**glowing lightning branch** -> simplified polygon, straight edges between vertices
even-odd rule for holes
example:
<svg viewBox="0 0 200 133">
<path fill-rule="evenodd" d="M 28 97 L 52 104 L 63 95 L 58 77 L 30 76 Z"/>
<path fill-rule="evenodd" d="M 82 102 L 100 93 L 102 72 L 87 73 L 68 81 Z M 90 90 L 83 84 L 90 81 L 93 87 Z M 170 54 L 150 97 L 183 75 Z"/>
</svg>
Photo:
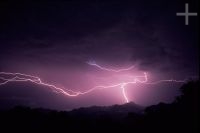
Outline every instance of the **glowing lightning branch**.
<svg viewBox="0 0 200 133">
<path fill-rule="evenodd" d="M 124 98 L 126 101 L 127 102 L 129 102 L 129 100 L 126 94 L 125 90 L 126 85 L 131 84 L 139 83 L 144 84 L 158 84 L 164 82 L 172 82 L 183 83 L 187 81 L 188 80 L 172 80 L 174 79 L 166 80 L 161 80 L 153 82 L 148 82 L 148 80 L 147 73 L 144 72 L 142 76 L 132 76 L 131 78 L 132 80 L 128 82 L 121 82 L 117 84 L 115 84 L 104 86 L 102 85 L 96 86 L 92 88 L 82 92 L 80 91 L 74 91 L 66 88 L 62 88 L 55 86 L 55 85 L 43 82 L 40 78 L 35 76 L 19 73 L 0 72 L 0 85 L 4 85 L 10 82 L 29 82 L 27 81 L 40 85 L 45 86 L 52 89 L 54 92 L 61 93 L 67 96 L 74 97 L 85 94 L 89 93 L 97 89 L 104 89 L 108 88 L 119 87 L 122 89 L 122 93 Z M 103 67 L 99 65 L 94 62 L 86 62 L 90 65 L 98 68 L 104 71 L 114 72 L 118 73 L 116 72 L 128 71 L 135 67 L 134 66 L 128 67 L 130 68 L 116 70 Z M 141 80 L 142 79 L 144 80 Z"/>
<path fill-rule="evenodd" d="M 147 74 L 145 71 L 143 76 L 136 76 L 132 77 L 132 81 L 130 82 L 123 82 L 115 85 L 117 86 L 121 86 L 119 87 L 123 90 L 122 91 L 123 96 L 127 103 L 129 102 L 129 100 L 126 94 L 125 90 L 126 85 L 131 84 L 139 83 L 152 85 L 154 84 L 158 84 L 164 82 L 171 82 L 182 83 L 187 82 L 187 79 L 183 80 L 176 80 L 172 79 L 168 80 L 161 80 L 153 82 L 148 82 L 148 79 Z M 102 70 L 112 72 L 119 72 L 131 70 L 131 69 L 135 67 L 133 66 L 128 67 L 130 68 L 116 70 L 103 67 L 99 65 L 95 62 L 94 61 L 92 62 L 87 62 L 88 64 L 96 67 Z M 113 86 L 108 86 L 105 88 L 109 88 Z M 140 80 L 140 78 L 143 78 L 143 80 Z"/>
<path fill-rule="evenodd" d="M 97 64 L 95 64 L 97 63 L 93 61 L 90 61 L 86 63 L 92 66 L 94 66 L 102 70 L 113 72 L 119 72 L 126 71 L 130 70 L 134 68 L 134 66 L 130 66 L 130 67 L 124 69 L 120 69 L 118 70 L 106 68 L 101 66 Z"/>
<path fill-rule="evenodd" d="M 129 102 L 129 101 L 126 95 L 125 90 L 125 85 L 127 84 L 122 83 L 120 88 L 122 89 L 123 95 L 127 103 Z"/>
<path fill-rule="evenodd" d="M 74 91 L 68 89 L 64 89 L 57 87 L 54 85 L 42 82 L 40 78 L 35 76 L 19 73 L 14 73 L 0 72 L 0 79 L 4 82 L 0 82 L 0 85 L 3 85 L 8 83 L 9 82 L 23 82 L 27 81 L 40 85 L 46 86 L 52 88 L 54 91 L 62 93 L 68 96 L 77 96 L 78 94 L 78 92 L 74 92 Z M 2 76 L 15 76 L 11 78 L 5 78 Z"/>
</svg>

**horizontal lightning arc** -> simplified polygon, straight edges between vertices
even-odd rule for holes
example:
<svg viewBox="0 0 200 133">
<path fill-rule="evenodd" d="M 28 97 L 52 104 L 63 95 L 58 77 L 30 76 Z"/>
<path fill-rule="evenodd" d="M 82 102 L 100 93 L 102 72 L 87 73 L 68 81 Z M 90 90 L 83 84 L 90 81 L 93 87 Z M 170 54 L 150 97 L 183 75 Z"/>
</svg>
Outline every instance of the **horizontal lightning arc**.
<svg viewBox="0 0 200 133">
<path fill-rule="evenodd" d="M 55 85 L 43 82 L 39 77 L 21 73 L 2 72 L 0 72 L 0 82 L 1 80 L 0 85 L 4 85 L 10 82 L 26 82 L 28 81 L 33 83 L 51 88 L 54 92 L 61 93 L 67 96 L 74 97 L 81 95 L 83 95 L 91 92 L 97 89 L 103 89 L 110 88 L 119 87 L 122 89 L 122 93 L 124 98 L 126 102 L 129 102 L 129 100 L 127 96 L 125 91 L 126 89 L 126 85 L 131 84 L 139 83 L 144 84 L 150 84 L 148 85 L 158 84 L 164 82 L 172 82 L 183 83 L 187 81 L 188 80 L 172 80 L 174 79 L 166 80 L 161 80 L 153 82 L 148 82 L 148 77 L 146 72 L 143 73 L 143 75 L 136 76 L 132 77 L 132 81 L 126 82 L 122 82 L 115 84 L 104 86 L 102 85 L 96 86 L 85 91 L 74 91 L 70 89 L 65 88 L 61 88 L 56 86 Z M 94 62 L 88 62 L 86 63 L 97 68 L 104 71 L 114 72 L 118 73 L 116 72 L 128 71 L 134 68 L 134 66 L 128 67 L 130 68 L 120 69 L 118 70 L 106 68 L 99 65 Z M 13 76 L 10 78 L 5 78 L 5 76 Z M 140 79 L 143 78 L 143 80 Z"/>
<path fill-rule="evenodd" d="M 99 69 L 111 72 L 121 72 L 130 70 L 134 68 L 134 66 L 131 66 L 127 68 L 117 70 L 113 69 L 108 69 L 110 68 L 103 67 L 97 64 L 95 63 L 97 62 L 91 61 L 86 63 L 88 64 L 95 67 L 99 68 Z"/>
</svg>

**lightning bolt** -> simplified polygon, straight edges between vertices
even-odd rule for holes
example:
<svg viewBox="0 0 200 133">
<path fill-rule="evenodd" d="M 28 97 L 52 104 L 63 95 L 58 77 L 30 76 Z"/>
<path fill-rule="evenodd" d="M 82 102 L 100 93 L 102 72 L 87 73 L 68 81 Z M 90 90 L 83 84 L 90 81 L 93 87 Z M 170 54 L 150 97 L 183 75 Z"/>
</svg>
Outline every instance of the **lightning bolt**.
<svg viewBox="0 0 200 133">
<path fill-rule="evenodd" d="M 164 82 L 169 82 L 184 83 L 188 81 L 188 79 L 180 80 L 169 79 L 165 80 L 161 80 L 153 82 L 148 82 L 148 79 L 146 71 L 145 73 L 144 71 L 142 76 L 130 76 L 132 77 L 132 81 L 130 82 L 124 82 L 111 86 L 104 87 L 107 88 L 119 86 L 122 89 L 122 93 L 124 98 L 127 103 L 129 102 L 129 100 L 127 96 L 125 91 L 126 89 L 125 87 L 127 86 L 125 85 L 138 83 L 152 85 L 158 84 Z M 95 64 L 97 63 L 93 61 L 91 62 L 87 62 L 89 65 L 94 66 L 104 71 L 115 72 L 129 71 L 130 70 L 134 68 L 134 66 L 130 66 L 130 67 L 124 69 L 120 69 L 118 70 L 106 68 L 97 64 Z M 143 80 L 141 80 L 139 79 L 143 78 Z"/>
<path fill-rule="evenodd" d="M 134 66 L 131 66 L 127 68 L 117 70 L 113 69 L 106 68 L 99 65 L 94 61 L 90 61 L 86 63 L 88 64 L 95 67 L 99 68 L 99 69 L 111 72 L 119 72 L 126 71 L 130 70 L 134 68 Z"/>
<path fill-rule="evenodd" d="M 39 77 L 21 73 L 2 72 L 0 72 L 0 86 L 8 84 L 10 82 L 29 82 L 27 81 L 34 83 L 38 85 L 45 86 L 52 89 L 53 91 L 57 93 L 61 93 L 67 96 L 71 97 L 75 97 L 77 96 L 86 94 L 98 89 L 104 89 L 118 87 L 122 89 L 122 93 L 124 98 L 127 103 L 129 102 L 129 100 L 126 94 L 126 86 L 130 84 L 137 84 L 135 83 L 147 84 L 151 85 L 158 84 L 164 82 L 172 82 L 183 83 L 187 82 L 187 79 L 183 80 L 175 80 L 173 79 L 161 80 L 153 82 L 148 82 L 148 77 L 146 72 L 143 72 L 143 75 L 135 76 L 131 76 L 131 78 L 132 80 L 128 82 L 122 82 L 115 84 L 105 86 L 103 85 L 96 86 L 85 91 L 74 91 L 70 89 L 58 87 L 55 85 L 43 82 Z M 108 68 L 101 66 L 94 62 L 87 62 L 87 64 L 95 67 L 103 71 L 113 72 L 117 73 L 125 71 L 128 71 L 134 68 L 134 66 L 131 66 L 127 68 L 117 70 Z"/>
</svg>

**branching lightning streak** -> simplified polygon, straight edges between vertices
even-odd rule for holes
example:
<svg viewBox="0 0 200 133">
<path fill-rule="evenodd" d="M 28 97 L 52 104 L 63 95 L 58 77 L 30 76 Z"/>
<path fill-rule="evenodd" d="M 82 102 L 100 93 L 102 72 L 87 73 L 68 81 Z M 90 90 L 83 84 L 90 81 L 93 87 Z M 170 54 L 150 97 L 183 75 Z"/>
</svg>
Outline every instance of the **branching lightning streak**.
<svg viewBox="0 0 200 133">
<path fill-rule="evenodd" d="M 161 80 L 153 82 L 148 82 L 148 77 L 146 72 L 144 72 L 142 76 L 134 76 L 132 77 L 132 81 L 126 82 L 122 82 L 115 84 L 105 86 L 103 85 L 96 86 L 85 91 L 74 91 L 70 89 L 65 88 L 61 88 L 56 86 L 55 85 L 43 82 L 39 77 L 25 74 L 21 73 L 2 72 L 1 72 L 0 73 L 0 86 L 3 85 L 4 85 L 10 82 L 28 82 L 28 81 L 33 83 L 51 88 L 54 92 L 61 93 L 67 96 L 74 97 L 85 94 L 89 93 L 97 89 L 104 89 L 108 88 L 119 87 L 122 89 L 122 93 L 124 98 L 127 103 L 129 102 L 129 100 L 127 96 L 125 91 L 126 89 L 126 85 L 131 84 L 139 83 L 144 84 L 150 84 L 148 85 L 158 84 L 164 82 L 172 82 L 183 83 L 187 81 L 186 79 L 184 80 L 175 80 L 173 79 Z M 87 64 L 98 68 L 101 70 L 106 71 L 119 73 L 118 72 L 128 71 L 134 68 L 134 66 L 129 67 L 125 69 L 121 69 L 117 70 L 106 68 L 99 65 L 94 62 L 87 62 Z M 143 80 L 140 79 L 142 78 Z M 11 78 L 8 78 L 9 77 Z"/>
<path fill-rule="evenodd" d="M 25 74 L 19 73 L 12 73 L 4 72 L 0 72 L 0 76 L 6 75 L 8 76 L 12 75 L 10 76 L 15 76 L 11 78 L 8 78 L 0 77 L 1 81 L 2 80 L 4 81 L 0 83 L 0 85 L 3 85 L 8 83 L 9 82 L 23 82 L 27 81 L 40 85 L 46 86 L 51 88 L 55 90 L 54 91 L 62 93 L 68 96 L 77 96 L 78 94 L 78 92 L 75 92 L 71 90 L 64 88 L 66 89 L 64 89 L 57 87 L 54 85 L 42 82 L 40 78 L 35 76 Z M 72 94 L 69 93 L 71 92 Z"/>
<path fill-rule="evenodd" d="M 153 82 L 148 82 L 147 72 L 146 74 L 146 72 L 142 73 L 145 75 L 141 76 L 136 76 L 132 77 L 133 79 L 133 81 L 129 82 L 123 82 L 116 85 L 117 86 L 121 86 L 119 87 L 123 90 L 122 91 L 123 96 L 127 103 L 129 102 L 129 100 L 127 96 L 125 91 L 126 89 L 125 87 L 127 86 L 125 85 L 138 83 L 151 85 L 158 84 L 164 82 L 170 82 L 183 83 L 187 82 L 187 79 L 181 80 L 168 79 L 166 80 L 161 80 Z M 88 64 L 96 67 L 102 70 L 112 72 L 119 72 L 131 70 L 133 67 L 134 69 L 134 66 L 128 67 L 130 68 L 116 70 L 112 69 L 110 69 L 103 67 L 99 65 L 94 62 L 87 62 Z M 143 80 L 141 80 L 139 79 L 143 78 Z M 108 88 L 110 88 L 109 85 Z"/>
</svg>

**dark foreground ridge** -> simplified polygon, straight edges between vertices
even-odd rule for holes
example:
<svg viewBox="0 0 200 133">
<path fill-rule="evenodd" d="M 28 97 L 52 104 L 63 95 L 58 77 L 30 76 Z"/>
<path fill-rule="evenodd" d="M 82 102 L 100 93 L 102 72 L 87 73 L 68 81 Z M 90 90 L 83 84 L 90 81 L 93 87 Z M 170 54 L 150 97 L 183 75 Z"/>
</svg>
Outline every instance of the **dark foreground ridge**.
<svg viewBox="0 0 200 133">
<path fill-rule="evenodd" d="M 180 88 L 182 95 L 176 98 L 176 99 L 173 103 L 169 104 L 162 103 L 145 108 L 139 106 L 131 102 L 127 104 L 121 105 L 116 105 L 105 107 L 94 106 L 86 108 L 81 108 L 70 111 L 59 111 L 44 109 L 32 109 L 28 107 L 19 106 L 7 111 L 0 111 L 0 130 L 4 132 L 70 132 L 108 132 L 108 131 L 115 132 L 123 132 L 121 133 L 130 132 L 148 132 L 171 133 L 189 133 L 198 132 L 197 125 L 197 115 L 198 111 L 197 109 L 198 103 L 199 90 L 198 92 L 199 85 L 199 81 L 191 81 L 184 85 Z"/>
</svg>

